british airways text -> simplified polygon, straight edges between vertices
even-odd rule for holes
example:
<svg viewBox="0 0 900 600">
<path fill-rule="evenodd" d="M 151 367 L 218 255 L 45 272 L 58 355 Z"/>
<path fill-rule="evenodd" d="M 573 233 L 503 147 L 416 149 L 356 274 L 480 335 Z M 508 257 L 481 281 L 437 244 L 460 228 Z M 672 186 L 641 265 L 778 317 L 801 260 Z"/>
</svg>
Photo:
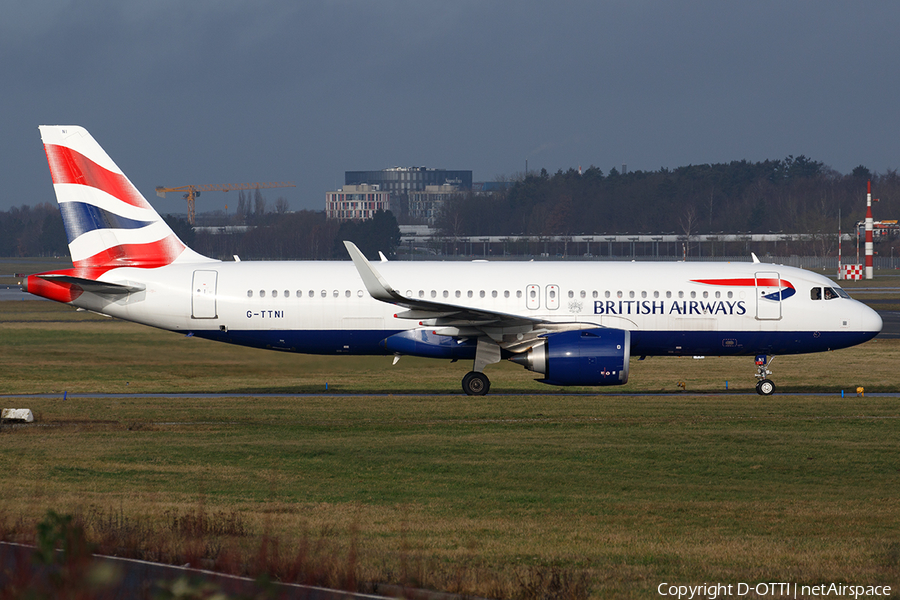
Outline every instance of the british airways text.
<svg viewBox="0 0 900 600">
<path fill-rule="evenodd" d="M 594 302 L 594 314 L 603 315 L 653 315 L 657 314 L 702 315 L 746 315 L 745 301 L 699 301 L 695 300 L 685 301 L 672 301 L 667 304 L 665 301 L 637 300 L 608 300 Z"/>
</svg>

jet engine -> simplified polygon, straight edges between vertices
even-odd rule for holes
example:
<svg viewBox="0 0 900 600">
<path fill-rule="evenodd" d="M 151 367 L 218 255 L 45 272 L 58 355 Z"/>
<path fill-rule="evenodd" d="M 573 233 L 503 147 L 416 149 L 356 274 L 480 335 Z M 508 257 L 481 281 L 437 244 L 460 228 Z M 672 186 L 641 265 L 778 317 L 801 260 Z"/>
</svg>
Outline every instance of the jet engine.
<svg viewBox="0 0 900 600">
<path fill-rule="evenodd" d="M 587 329 L 550 334 L 526 352 L 514 355 L 510 360 L 545 377 L 537 381 L 553 385 L 567 386 L 574 385 L 597 386 L 626 384 L 628 378 L 630 351 L 630 331 L 608 328 Z"/>
</svg>

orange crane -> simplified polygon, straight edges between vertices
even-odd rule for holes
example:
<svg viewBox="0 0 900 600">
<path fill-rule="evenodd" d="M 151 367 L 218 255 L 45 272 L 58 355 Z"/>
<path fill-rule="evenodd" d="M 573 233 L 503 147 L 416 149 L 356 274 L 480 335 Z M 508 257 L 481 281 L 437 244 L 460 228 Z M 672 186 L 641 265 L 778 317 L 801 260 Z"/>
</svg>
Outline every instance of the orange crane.
<svg viewBox="0 0 900 600">
<path fill-rule="evenodd" d="M 294 183 L 290 182 L 281 182 L 279 183 L 251 183 L 227 184 L 192 185 L 168 188 L 159 185 L 155 188 L 157 196 L 164 198 L 166 193 L 171 192 L 185 192 L 183 197 L 187 200 L 188 208 L 188 219 L 192 226 L 195 222 L 195 199 L 199 196 L 201 191 L 222 191 L 226 192 L 232 190 L 268 189 L 273 188 L 296 187 Z"/>
</svg>

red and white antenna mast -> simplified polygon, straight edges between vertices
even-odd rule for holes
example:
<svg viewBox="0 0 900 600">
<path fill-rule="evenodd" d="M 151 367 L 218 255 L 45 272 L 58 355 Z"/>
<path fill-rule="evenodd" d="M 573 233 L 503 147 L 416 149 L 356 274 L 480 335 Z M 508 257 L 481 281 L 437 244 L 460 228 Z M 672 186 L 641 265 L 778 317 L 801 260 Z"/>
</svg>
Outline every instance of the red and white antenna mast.
<svg viewBox="0 0 900 600">
<path fill-rule="evenodd" d="M 865 221 L 865 280 L 872 280 L 874 275 L 873 262 L 873 227 L 872 204 L 871 181 L 868 181 L 867 188 L 867 209 Z"/>
<path fill-rule="evenodd" d="M 838 280 L 843 280 L 842 255 L 842 238 L 841 215 L 841 211 L 839 207 L 839 220 L 838 243 L 838 271 L 837 276 Z"/>
</svg>

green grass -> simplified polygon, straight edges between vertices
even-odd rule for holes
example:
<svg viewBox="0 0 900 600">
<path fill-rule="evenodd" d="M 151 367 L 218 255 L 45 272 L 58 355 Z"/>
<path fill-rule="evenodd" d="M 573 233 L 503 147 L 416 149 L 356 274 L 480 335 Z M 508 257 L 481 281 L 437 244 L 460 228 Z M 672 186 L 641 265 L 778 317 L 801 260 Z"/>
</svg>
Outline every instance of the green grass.
<svg viewBox="0 0 900 600">
<path fill-rule="evenodd" d="M 809 584 L 839 581 L 900 586 L 900 406 L 896 397 L 840 396 L 840 389 L 897 391 L 898 341 L 880 339 L 846 351 L 777 359 L 772 365 L 779 388 L 800 394 L 762 397 L 752 393 L 753 359 L 651 359 L 633 362 L 629 386 L 576 394 L 532 382 L 533 375 L 510 363 L 488 367 L 496 395 L 473 399 L 459 393 L 459 380 L 470 365 L 404 358 L 393 368 L 390 358 L 307 357 L 232 347 L 111 320 L 45 302 L 0 303 L 0 382 L 5 393 L 50 393 L 50 397 L 0 400 L 0 404 L 31 407 L 37 417 L 37 426 L 0 429 L 0 535 L 21 540 L 48 509 L 84 515 L 91 535 L 103 539 L 110 515 L 144 533 L 130 540 L 142 557 L 185 561 L 170 537 L 174 517 L 202 509 L 213 515 L 239 515 L 241 535 L 210 534 L 199 553 L 215 560 L 234 546 L 249 556 L 267 535 L 279 539 L 287 556 L 309 542 L 352 566 L 360 581 L 400 582 L 491 597 L 522 598 L 559 572 L 586 584 L 592 598 L 648 598 L 659 583 L 790 581 Z M 248 391 L 248 396 L 168 398 L 97 398 L 97 392 Z M 721 394 L 725 380 L 745 394 Z M 626 392 L 670 391 L 663 395 L 619 395 Z M 317 395 L 258 397 L 267 392 Z M 675 392 L 678 380 L 686 381 L 688 393 Z"/>
<path fill-rule="evenodd" d="M 589 574 L 596 597 L 642 597 L 662 581 L 829 580 L 900 582 L 900 565 L 893 556 L 900 539 L 898 410 L 895 399 L 806 396 L 760 398 L 739 396 L 595 397 L 501 396 L 475 400 L 460 396 L 140 399 L 29 399 L 45 426 L 6 431 L 0 436 L 4 489 L 0 514 L 36 519 L 48 508 L 71 511 L 94 505 L 162 521 L 167 511 L 188 510 L 199 503 L 224 510 L 238 510 L 256 534 L 267 529 L 289 540 L 303 531 L 328 529 L 340 548 L 357 543 L 362 571 L 378 579 L 399 571 L 401 557 L 432 566 L 422 584 L 439 587 L 458 569 L 504 575 L 511 581 L 521 566 L 556 566 Z M 467 591 L 486 595 L 480 576 Z"/>
</svg>

